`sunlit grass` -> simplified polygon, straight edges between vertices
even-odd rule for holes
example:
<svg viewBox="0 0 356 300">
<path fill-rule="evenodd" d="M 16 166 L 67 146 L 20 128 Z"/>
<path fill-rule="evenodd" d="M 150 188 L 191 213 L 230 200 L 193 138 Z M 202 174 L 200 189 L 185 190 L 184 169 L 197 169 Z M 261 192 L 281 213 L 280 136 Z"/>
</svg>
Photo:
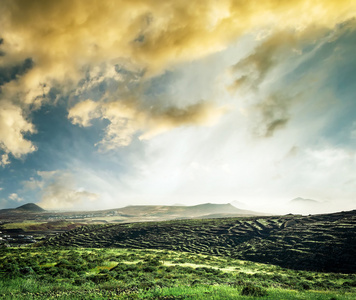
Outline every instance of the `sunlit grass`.
<svg viewBox="0 0 356 300">
<path fill-rule="evenodd" d="M 9 223 L 2 225 L 2 228 L 5 229 L 21 229 L 25 231 L 28 230 L 29 227 L 39 225 L 47 223 L 45 222 L 37 222 L 23 221 L 25 222 L 15 223 Z"/>
<path fill-rule="evenodd" d="M 216 299 L 338 299 L 354 299 L 356 295 L 356 275 L 295 271 L 275 266 L 227 258 L 204 255 L 195 255 L 190 253 L 161 250 L 107 249 L 87 249 L 11 248 L 0 250 L 0 299 L 166 299 Z"/>
</svg>

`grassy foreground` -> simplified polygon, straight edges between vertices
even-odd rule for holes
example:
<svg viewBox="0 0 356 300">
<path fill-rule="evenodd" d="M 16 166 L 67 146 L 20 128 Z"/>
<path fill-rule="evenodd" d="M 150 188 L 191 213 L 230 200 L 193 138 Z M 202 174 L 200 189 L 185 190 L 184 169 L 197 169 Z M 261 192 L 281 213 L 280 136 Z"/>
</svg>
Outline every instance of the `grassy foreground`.
<svg viewBox="0 0 356 300">
<path fill-rule="evenodd" d="M 0 250 L 0 299 L 7 299 L 257 299 L 356 299 L 356 274 L 346 274 L 322 273 L 303 271 L 295 271 L 271 265 L 261 264 L 229 258 L 161 250 L 108 249 L 87 249 L 9 248 Z"/>
</svg>

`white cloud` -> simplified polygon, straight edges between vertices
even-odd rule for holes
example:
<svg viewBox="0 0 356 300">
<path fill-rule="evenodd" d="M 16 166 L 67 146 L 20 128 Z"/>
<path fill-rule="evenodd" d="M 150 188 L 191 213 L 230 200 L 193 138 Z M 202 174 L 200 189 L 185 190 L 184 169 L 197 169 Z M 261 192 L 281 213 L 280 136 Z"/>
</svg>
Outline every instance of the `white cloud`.
<svg viewBox="0 0 356 300">
<path fill-rule="evenodd" d="M 11 194 L 10 194 L 8 198 L 13 201 L 20 202 L 24 200 L 21 196 L 20 198 L 17 193 L 13 193 Z"/>
<path fill-rule="evenodd" d="M 325 149 L 308 149 L 305 151 L 306 155 L 310 157 L 314 162 L 318 164 L 319 167 L 328 168 L 341 165 L 339 163 L 347 163 L 356 164 L 356 153 L 353 151 L 343 149 L 331 148 L 327 148 Z"/>
<path fill-rule="evenodd" d="M 40 171 L 36 173 L 42 179 L 38 180 L 31 178 L 28 182 L 24 182 L 24 187 L 30 189 L 39 189 L 41 200 L 38 204 L 45 209 L 71 209 L 80 206 L 84 206 L 91 202 L 95 201 L 100 197 L 96 193 L 88 192 L 84 187 L 79 187 L 74 175 L 68 171 Z"/>
<path fill-rule="evenodd" d="M 68 117 L 71 121 L 73 124 L 77 124 L 84 127 L 91 126 L 90 121 L 101 116 L 99 104 L 89 99 L 86 100 L 81 102 L 77 104 L 69 110 Z"/>
<path fill-rule="evenodd" d="M 4 165 L 8 164 L 9 160 L 8 154 L 12 154 L 15 158 L 19 158 L 23 156 L 36 150 L 35 145 L 30 141 L 24 138 L 24 133 L 35 133 L 35 129 L 33 125 L 23 116 L 23 112 L 21 108 L 17 106 L 7 102 L 0 102 L 0 147 L 5 153 L 1 158 L 1 165 Z"/>
<path fill-rule="evenodd" d="M 3 154 L 2 156 L 1 154 L 0 166 L 3 166 L 4 168 L 4 166 L 9 164 L 10 163 L 8 154 Z"/>
</svg>

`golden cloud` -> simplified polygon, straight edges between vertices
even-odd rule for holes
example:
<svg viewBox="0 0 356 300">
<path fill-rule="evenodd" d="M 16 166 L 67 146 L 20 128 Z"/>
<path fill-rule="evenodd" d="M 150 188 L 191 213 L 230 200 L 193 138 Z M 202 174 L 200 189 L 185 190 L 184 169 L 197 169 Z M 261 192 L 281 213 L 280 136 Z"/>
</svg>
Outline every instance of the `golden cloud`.
<svg viewBox="0 0 356 300">
<path fill-rule="evenodd" d="M 44 95 L 48 92 L 53 81 L 62 85 L 63 90 L 70 90 L 83 75 L 83 69 L 102 64 L 113 64 L 118 60 L 128 60 L 141 69 L 146 69 L 145 77 L 155 75 L 179 63 L 200 58 L 223 49 L 243 35 L 266 29 L 273 31 L 289 28 L 302 31 L 313 25 L 330 28 L 356 15 L 356 2 L 352 0 L 296 0 L 292 1 L 266 0 L 247 1 L 243 0 L 182 0 L 176 1 L 136 0 L 132 1 L 116 0 L 66 0 L 56 1 L 34 0 L 1 0 L 0 5 L 0 27 L 3 41 L 1 47 L 0 66 L 12 66 L 30 57 L 34 63 L 33 67 L 17 79 L 3 85 L 0 97 L 13 102 L 12 112 L 20 121 L 20 125 L 16 125 L 5 134 L 7 124 L 1 124 L 1 148 L 17 157 L 33 151 L 35 147 L 23 137 L 23 132 L 33 132 L 31 125 L 24 117 L 29 110 L 40 107 L 45 99 Z M 107 130 L 107 136 L 115 136 L 115 130 L 121 130 L 125 127 L 128 132 L 147 125 L 149 129 L 144 129 L 143 138 L 148 137 L 183 124 L 198 124 L 210 114 L 208 106 L 199 104 L 195 107 L 173 108 L 159 114 L 144 112 L 140 109 L 128 112 L 130 122 L 122 122 L 122 116 L 116 124 L 108 108 L 101 114 L 112 121 Z M 86 126 L 90 125 L 89 120 L 96 116 L 93 109 L 79 113 L 72 110 L 72 122 Z M 149 115 L 151 120 L 140 121 Z M 2 106 L 2 115 L 7 110 Z M 5 137 L 12 134 L 11 138 Z"/>
<path fill-rule="evenodd" d="M 8 154 L 11 153 L 14 157 L 18 158 L 25 154 L 30 153 L 36 150 L 36 147 L 28 140 L 24 139 L 23 134 L 26 133 L 34 133 L 35 131 L 34 126 L 28 121 L 23 116 L 21 108 L 8 102 L 0 102 L 0 148 L 6 153 L 1 156 L 1 161 L 0 165 L 4 165 L 8 164 Z"/>
<path fill-rule="evenodd" d="M 31 57 L 41 71 L 37 75 L 43 79 L 49 76 L 62 77 L 70 72 L 77 73 L 81 66 L 91 63 L 95 64 L 104 61 L 120 58 L 129 58 L 155 71 L 164 69 L 168 66 L 181 61 L 195 59 L 224 48 L 231 42 L 243 34 L 266 27 L 279 28 L 291 27 L 301 30 L 312 24 L 331 27 L 338 23 L 355 16 L 356 12 L 355 0 L 318 0 L 312 1 L 306 0 L 284 1 L 275 0 L 261 1 L 224 0 L 220 1 L 208 0 L 204 1 L 192 0 L 168 1 L 162 2 L 151 0 L 121 1 L 117 0 L 98 1 L 90 0 L 69 0 L 55 1 L 33 0 L 4 0 L 0 5 L 2 16 L 1 26 L 7 58 L 15 60 L 19 57 Z"/>
<path fill-rule="evenodd" d="M 100 112 L 98 111 L 99 107 L 99 104 L 89 99 L 88 99 L 77 104 L 69 110 L 68 118 L 71 119 L 72 123 L 80 125 L 84 127 L 90 126 L 90 122 L 91 120 L 100 116 Z"/>
<path fill-rule="evenodd" d="M 148 139 L 176 127 L 194 125 L 211 125 L 223 114 L 227 111 L 227 107 L 219 107 L 209 102 L 202 102 L 182 108 L 172 107 L 165 108 L 153 107 L 147 110 L 141 108 L 138 101 L 130 100 L 99 103 L 89 99 L 77 104 L 69 110 L 69 117 L 73 124 L 78 124 L 82 126 L 88 126 L 91 120 L 97 118 L 106 119 L 111 122 L 106 129 L 106 133 L 103 139 L 100 143 L 106 151 L 117 147 L 126 146 L 130 144 L 135 133 L 141 133 L 139 137 L 141 140 Z"/>
</svg>

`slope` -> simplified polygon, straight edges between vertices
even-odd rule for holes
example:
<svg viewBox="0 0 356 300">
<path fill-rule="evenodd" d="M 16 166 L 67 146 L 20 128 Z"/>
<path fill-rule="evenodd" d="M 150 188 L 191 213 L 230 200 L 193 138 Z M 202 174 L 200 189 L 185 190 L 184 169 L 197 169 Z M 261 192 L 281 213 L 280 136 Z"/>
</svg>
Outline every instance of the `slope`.
<svg viewBox="0 0 356 300">
<path fill-rule="evenodd" d="M 356 273 L 356 263 L 354 259 L 356 246 L 355 230 L 356 224 L 356 211 L 310 216 L 289 215 L 285 216 L 238 218 L 191 220 L 105 225 L 93 225 L 81 227 L 49 239 L 40 244 L 46 246 L 71 246 L 97 248 L 105 247 L 151 249 L 163 249 L 224 256 L 235 258 L 246 259 L 257 262 L 270 263 L 294 269 L 333 272 Z"/>
</svg>

